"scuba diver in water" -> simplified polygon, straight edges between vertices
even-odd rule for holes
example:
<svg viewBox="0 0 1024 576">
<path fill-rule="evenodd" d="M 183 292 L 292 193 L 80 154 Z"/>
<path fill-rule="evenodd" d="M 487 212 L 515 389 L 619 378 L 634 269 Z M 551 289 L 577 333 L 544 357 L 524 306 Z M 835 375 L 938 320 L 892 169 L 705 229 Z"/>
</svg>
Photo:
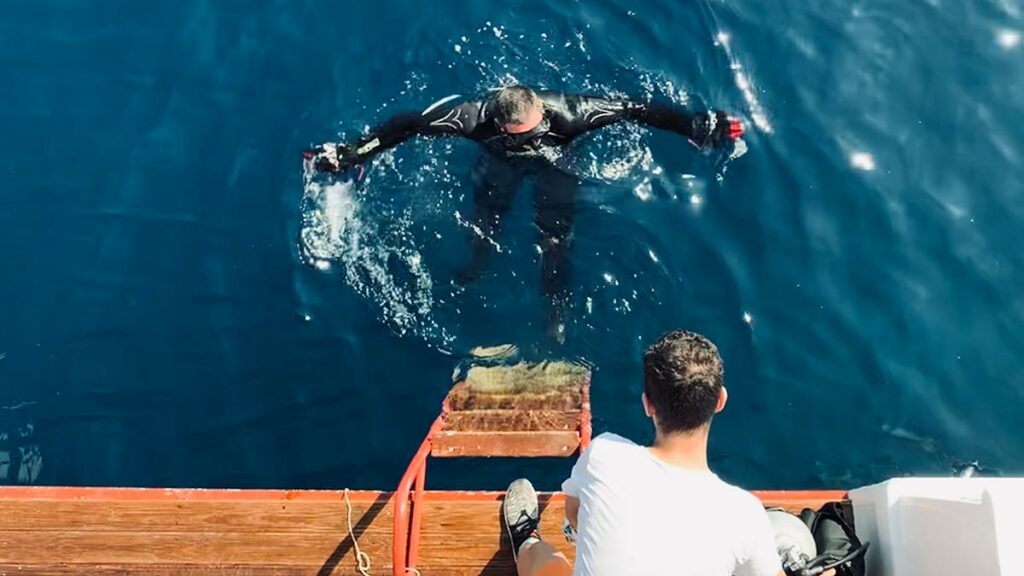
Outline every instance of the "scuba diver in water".
<svg viewBox="0 0 1024 576">
<path fill-rule="evenodd" d="M 336 173 L 359 167 L 375 155 L 415 135 L 431 136 L 448 135 L 462 136 L 480 143 L 485 149 L 471 175 L 475 186 L 473 225 L 471 262 L 458 274 L 463 283 L 479 276 L 492 248 L 504 214 L 509 210 L 515 193 L 525 176 L 535 177 L 534 207 L 542 265 L 541 290 L 550 301 L 549 334 L 559 342 L 564 342 L 564 320 L 569 304 L 567 280 L 574 206 L 581 180 L 555 167 L 543 152 L 566 145 L 584 133 L 622 121 L 632 121 L 681 134 L 703 151 L 726 146 L 744 134 L 740 121 L 719 111 L 693 113 L 669 104 L 641 103 L 628 100 L 533 90 L 524 86 L 509 86 L 475 100 L 457 102 L 458 96 L 447 97 L 420 112 L 401 113 L 350 144 L 325 143 L 303 154 L 318 172 Z"/>
</svg>

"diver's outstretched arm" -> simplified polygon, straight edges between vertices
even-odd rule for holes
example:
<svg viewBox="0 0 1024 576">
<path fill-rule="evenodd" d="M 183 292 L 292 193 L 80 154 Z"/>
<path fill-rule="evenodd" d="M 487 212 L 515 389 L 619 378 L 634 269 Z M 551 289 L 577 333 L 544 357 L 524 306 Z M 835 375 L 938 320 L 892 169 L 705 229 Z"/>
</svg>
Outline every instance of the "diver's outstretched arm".
<svg viewBox="0 0 1024 576">
<path fill-rule="evenodd" d="M 409 112 L 396 115 L 371 130 L 353 143 L 326 143 L 306 151 L 303 157 L 312 161 L 315 168 L 323 172 L 338 172 L 364 163 L 380 152 L 387 150 L 416 135 L 430 136 L 451 135 L 468 137 L 477 124 L 481 104 L 477 102 L 464 102 L 453 105 L 444 105 L 451 98 L 442 100 L 421 112 Z"/>
<path fill-rule="evenodd" d="M 683 135 L 699 148 L 706 149 L 722 146 L 741 137 L 745 129 L 739 120 L 722 111 L 690 112 L 679 105 L 660 103 L 643 103 L 629 100 L 578 95 L 564 95 L 564 101 L 572 137 L 621 121 L 633 121 L 655 128 L 667 130 Z"/>
</svg>

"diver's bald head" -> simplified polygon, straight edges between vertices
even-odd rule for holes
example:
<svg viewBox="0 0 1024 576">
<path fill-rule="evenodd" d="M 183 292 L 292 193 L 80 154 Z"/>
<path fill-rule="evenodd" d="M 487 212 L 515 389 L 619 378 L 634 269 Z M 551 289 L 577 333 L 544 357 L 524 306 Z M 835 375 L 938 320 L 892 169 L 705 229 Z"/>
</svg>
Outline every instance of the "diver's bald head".
<svg viewBox="0 0 1024 576">
<path fill-rule="evenodd" d="M 538 96 L 528 86 L 516 85 L 502 88 L 495 94 L 494 111 L 495 119 L 505 133 L 514 134 L 529 132 L 538 126 L 543 119 L 543 106 Z"/>
</svg>

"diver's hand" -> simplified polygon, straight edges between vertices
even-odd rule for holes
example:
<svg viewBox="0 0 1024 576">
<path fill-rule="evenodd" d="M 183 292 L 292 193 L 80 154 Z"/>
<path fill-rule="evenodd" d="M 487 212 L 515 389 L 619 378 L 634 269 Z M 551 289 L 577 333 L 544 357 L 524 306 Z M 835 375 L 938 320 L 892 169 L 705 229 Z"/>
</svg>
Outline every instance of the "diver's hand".
<svg viewBox="0 0 1024 576">
<path fill-rule="evenodd" d="M 305 151 L 303 155 L 304 159 L 312 162 L 314 169 L 319 172 L 339 173 L 355 166 L 362 164 L 363 159 L 347 144 L 326 143 Z"/>
<path fill-rule="evenodd" d="M 744 132 L 744 127 L 740 120 L 722 111 L 711 111 L 711 112 L 695 115 L 693 122 L 693 141 L 702 149 L 720 148 L 727 145 L 740 138 Z"/>
</svg>

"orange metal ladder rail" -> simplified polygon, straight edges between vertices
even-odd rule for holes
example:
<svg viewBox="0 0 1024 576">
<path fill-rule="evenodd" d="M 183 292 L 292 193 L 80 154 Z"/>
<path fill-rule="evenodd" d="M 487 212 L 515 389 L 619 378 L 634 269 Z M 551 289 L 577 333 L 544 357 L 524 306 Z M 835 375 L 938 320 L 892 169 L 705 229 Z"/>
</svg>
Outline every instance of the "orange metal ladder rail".
<svg viewBox="0 0 1024 576">
<path fill-rule="evenodd" d="M 414 571 L 418 560 L 419 539 L 422 516 L 422 499 L 425 485 L 426 463 L 430 454 L 434 436 L 445 427 L 448 404 L 446 399 L 440 414 L 431 426 L 425 438 L 411 461 L 394 494 L 395 505 L 392 544 L 393 576 L 406 576 L 409 571 Z M 415 490 L 410 501 L 410 493 L 415 481 Z M 412 507 L 410 516 L 410 503 Z"/>
<path fill-rule="evenodd" d="M 582 454 L 589 445 L 592 438 L 592 423 L 590 397 L 590 374 L 588 373 L 582 390 L 580 428 L 580 442 L 579 453 Z"/>
<path fill-rule="evenodd" d="M 446 417 L 450 408 L 447 397 L 442 405 L 441 413 L 432 424 L 419 448 L 413 457 L 394 494 L 395 507 L 392 542 L 393 576 L 408 576 L 409 572 L 420 573 L 417 569 L 419 541 L 422 518 L 422 500 L 425 489 L 426 462 L 431 452 L 433 439 L 446 425 Z M 591 417 L 588 378 L 583 390 L 580 424 L 580 454 L 588 447 L 592 437 L 592 421 Z M 411 491 L 415 482 L 415 492 Z M 412 504 L 411 515 L 409 508 Z"/>
</svg>

